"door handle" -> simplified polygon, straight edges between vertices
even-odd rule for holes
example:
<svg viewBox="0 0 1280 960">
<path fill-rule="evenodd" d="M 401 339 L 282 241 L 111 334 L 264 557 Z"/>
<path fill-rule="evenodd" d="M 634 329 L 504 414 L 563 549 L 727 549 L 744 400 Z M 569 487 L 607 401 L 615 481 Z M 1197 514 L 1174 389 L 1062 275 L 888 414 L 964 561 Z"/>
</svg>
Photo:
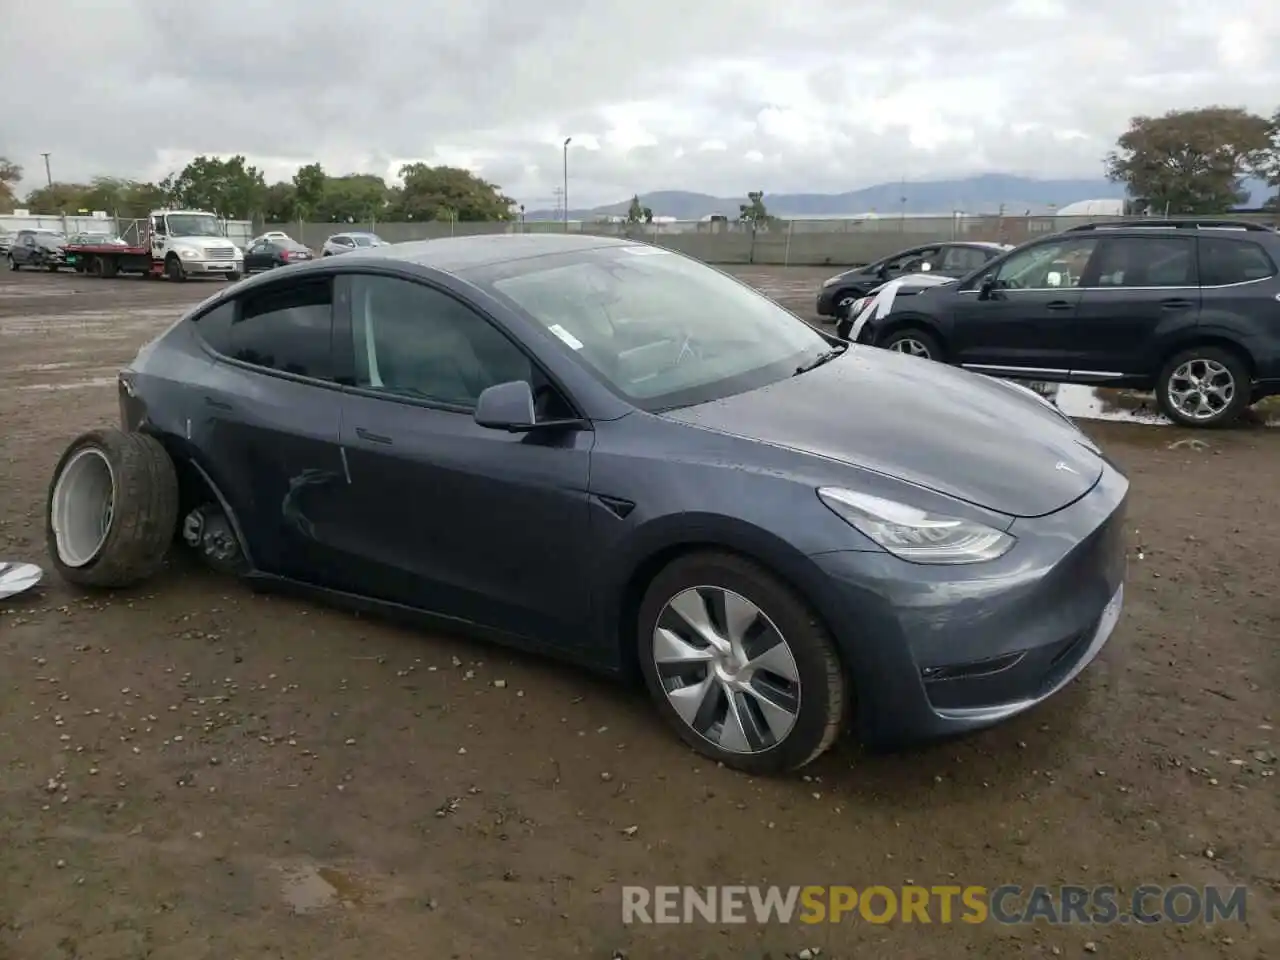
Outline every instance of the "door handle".
<svg viewBox="0 0 1280 960">
<path fill-rule="evenodd" d="M 1058 311 L 1074 309 L 1075 304 L 1071 302 L 1059 300 L 1046 303 L 1046 308 L 1050 310 Z"/>
<path fill-rule="evenodd" d="M 356 427 L 356 433 L 358 437 L 369 442 L 387 445 L 391 445 L 393 442 L 391 438 L 387 436 L 374 433 L 361 427 Z"/>
<path fill-rule="evenodd" d="M 1162 309 L 1171 311 L 1176 310 L 1181 310 L 1190 309 L 1193 305 L 1192 301 L 1184 299 L 1169 299 L 1161 302 Z"/>
</svg>

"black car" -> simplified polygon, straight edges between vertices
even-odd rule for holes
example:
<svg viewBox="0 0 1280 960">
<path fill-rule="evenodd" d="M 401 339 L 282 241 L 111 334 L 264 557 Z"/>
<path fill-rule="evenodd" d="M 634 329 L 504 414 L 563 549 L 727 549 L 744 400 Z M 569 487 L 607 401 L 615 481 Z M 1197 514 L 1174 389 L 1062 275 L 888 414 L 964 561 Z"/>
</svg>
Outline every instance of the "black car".
<svg viewBox="0 0 1280 960">
<path fill-rule="evenodd" d="M 271 237 L 259 239 L 245 250 L 244 271 L 247 274 L 296 263 L 309 261 L 313 259 L 312 251 L 302 243 L 288 238 Z"/>
<path fill-rule="evenodd" d="M 837 322 L 835 330 L 837 336 L 843 339 L 858 341 L 859 333 L 866 320 L 859 321 L 865 313 L 875 309 L 884 314 L 899 305 L 902 298 L 912 296 L 940 285 L 957 283 L 957 279 L 928 273 L 905 275 L 875 287 L 865 296 L 854 301 Z"/>
<path fill-rule="evenodd" d="M 873 289 L 892 279 L 915 273 L 934 273 L 955 278 L 963 277 L 1013 247 L 1004 244 L 974 241 L 957 242 L 935 242 L 904 250 L 869 265 L 848 270 L 825 280 L 817 298 L 817 312 L 819 316 L 842 320 L 853 302 L 865 296 Z"/>
<path fill-rule="evenodd" d="M 53 273 L 66 264 L 64 251 L 67 241 L 64 235 L 56 231 L 45 229 L 22 229 L 16 233 L 6 255 L 10 269 L 16 271 L 25 266 L 36 268 L 44 268 Z"/>
<path fill-rule="evenodd" d="M 878 310 L 858 331 L 857 341 L 885 346 L 906 338 L 922 346 L 927 357 L 996 376 L 1154 390 L 1161 410 L 1176 423 L 1204 428 L 1229 423 L 1251 404 L 1280 391 L 1280 234 L 1268 227 L 1246 222 L 1180 219 L 1157 221 L 1117 221 L 1089 224 L 1021 246 L 959 281 L 923 292 L 883 315 Z"/>
</svg>

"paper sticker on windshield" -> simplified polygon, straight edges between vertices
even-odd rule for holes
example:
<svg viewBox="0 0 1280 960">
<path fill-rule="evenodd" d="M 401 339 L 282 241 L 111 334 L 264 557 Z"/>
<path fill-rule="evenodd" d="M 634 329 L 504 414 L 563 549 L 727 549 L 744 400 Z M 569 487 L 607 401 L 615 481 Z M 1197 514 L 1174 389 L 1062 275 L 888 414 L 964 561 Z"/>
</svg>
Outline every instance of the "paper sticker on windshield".
<svg viewBox="0 0 1280 960">
<path fill-rule="evenodd" d="M 549 330 L 573 350 L 581 350 L 584 344 L 559 324 L 554 324 L 549 326 Z"/>
<path fill-rule="evenodd" d="M 652 246 L 626 246 L 619 249 L 628 254 L 633 256 L 654 255 L 665 255 L 671 252 L 663 248 Z"/>
</svg>

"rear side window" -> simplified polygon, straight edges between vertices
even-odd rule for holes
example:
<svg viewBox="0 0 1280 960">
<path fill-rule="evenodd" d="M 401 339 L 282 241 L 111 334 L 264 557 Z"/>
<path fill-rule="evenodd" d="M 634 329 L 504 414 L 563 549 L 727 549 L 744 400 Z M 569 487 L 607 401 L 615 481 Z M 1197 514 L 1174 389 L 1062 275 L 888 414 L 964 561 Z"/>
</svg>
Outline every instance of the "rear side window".
<svg viewBox="0 0 1280 960">
<path fill-rule="evenodd" d="M 1199 241 L 1199 258 L 1201 285 L 1206 286 L 1222 286 L 1269 278 L 1277 273 L 1276 265 L 1264 248 L 1255 242 L 1221 238 L 1202 237 Z"/>
<path fill-rule="evenodd" d="M 258 294 L 245 297 L 238 303 L 225 303 L 195 320 L 198 333 L 215 351 L 233 359 L 266 369 L 326 380 L 334 379 L 331 351 L 332 327 L 332 306 L 331 283 L 327 278 L 271 288 Z"/>
<path fill-rule="evenodd" d="M 1104 241 L 1096 258 L 1096 280 L 1091 285 L 1108 288 L 1193 287 L 1197 284 L 1195 242 L 1189 237 L 1152 236 L 1148 237 L 1121 237 Z"/>
</svg>

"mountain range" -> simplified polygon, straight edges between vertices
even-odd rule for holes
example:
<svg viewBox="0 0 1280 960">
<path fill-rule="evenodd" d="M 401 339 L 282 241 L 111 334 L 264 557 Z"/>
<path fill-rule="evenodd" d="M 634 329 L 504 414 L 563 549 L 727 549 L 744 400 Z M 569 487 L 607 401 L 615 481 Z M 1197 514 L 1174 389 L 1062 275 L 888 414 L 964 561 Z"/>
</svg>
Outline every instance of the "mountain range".
<svg viewBox="0 0 1280 960">
<path fill-rule="evenodd" d="M 884 215 L 907 214 L 946 214 L 957 210 L 969 213 L 998 213 L 1002 209 L 1010 215 L 1043 214 L 1079 201 L 1124 198 L 1124 187 L 1103 179 L 1044 180 L 994 173 L 959 179 L 922 182 L 890 182 L 838 194 L 801 193 L 765 195 L 764 201 L 769 214 L 780 217 L 837 217 L 874 212 Z M 746 198 L 728 198 L 687 191 L 669 190 L 640 194 L 640 201 L 656 216 L 695 221 L 715 214 L 736 219 Z M 630 197 L 617 202 L 588 209 L 569 209 L 570 220 L 591 220 L 609 216 L 627 216 L 631 201 Z M 1249 182 L 1252 195 L 1249 206 L 1260 206 L 1270 194 L 1264 184 Z M 526 213 L 527 220 L 558 220 L 564 215 L 558 210 L 541 209 Z"/>
</svg>

